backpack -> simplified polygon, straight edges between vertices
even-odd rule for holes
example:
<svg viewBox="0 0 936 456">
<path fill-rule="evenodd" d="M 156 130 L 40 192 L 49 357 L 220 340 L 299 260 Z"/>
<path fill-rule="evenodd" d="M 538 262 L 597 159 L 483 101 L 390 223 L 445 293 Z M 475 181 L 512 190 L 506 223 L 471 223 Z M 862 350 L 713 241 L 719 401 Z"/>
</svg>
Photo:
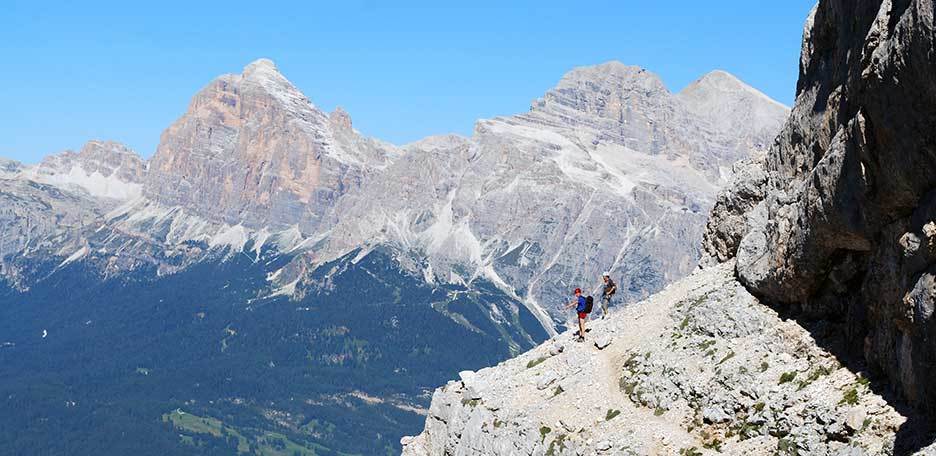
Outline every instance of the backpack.
<svg viewBox="0 0 936 456">
<path fill-rule="evenodd" d="M 587 314 L 591 313 L 593 309 L 593 297 L 591 296 L 587 296 L 586 298 L 586 302 L 584 312 Z"/>
</svg>

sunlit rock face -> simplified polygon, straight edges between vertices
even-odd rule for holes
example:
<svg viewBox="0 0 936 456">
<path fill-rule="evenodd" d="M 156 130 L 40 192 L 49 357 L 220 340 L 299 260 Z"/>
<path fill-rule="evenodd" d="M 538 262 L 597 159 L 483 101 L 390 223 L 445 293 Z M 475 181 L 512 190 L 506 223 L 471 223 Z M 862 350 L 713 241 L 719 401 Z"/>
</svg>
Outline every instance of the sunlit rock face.
<svg viewBox="0 0 936 456">
<path fill-rule="evenodd" d="M 194 97 L 187 112 L 163 133 L 160 144 L 150 164 L 150 171 L 145 187 L 145 195 L 163 205 L 181 205 L 214 220 L 253 227 L 299 225 L 303 231 L 311 231 L 318 226 L 323 214 L 343 194 L 358 185 L 367 171 L 384 163 L 391 147 L 357 137 L 346 115 L 344 121 L 331 120 L 280 74 L 271 61 L 262 59 L 249 64 L 240 75 L 225 75 L 214 80 Z"/>
</svg>

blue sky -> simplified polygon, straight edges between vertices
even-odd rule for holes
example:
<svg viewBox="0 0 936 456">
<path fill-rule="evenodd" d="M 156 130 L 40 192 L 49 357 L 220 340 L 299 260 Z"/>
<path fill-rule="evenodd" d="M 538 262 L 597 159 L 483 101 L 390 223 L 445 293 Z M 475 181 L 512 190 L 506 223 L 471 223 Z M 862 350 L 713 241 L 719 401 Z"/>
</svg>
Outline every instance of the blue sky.
<svg viewBox="0 0 936 456">
<path fill-rule="evenodd" d="M 148 2 L 107 1 L 57 2 L 7 0 L 0 15 L 0 156 L 33 163 L 47 154 L 81 146 L 87 139 L 112 139 L 124 142 L 146 157 L 152 155 L 163 129 L 184 112 L 191 96 L 218 74 L 237 72 L 255 58 L 267 57 L 316 104 L 327 111 L 343 105 L 361 132 L 400 144 L 429 135 L 452 132 L 469 135 L 476 119 L 522 112 L 570 68 L 615 60 L 644 67 L 659 74 L 674 92 L 712 69 L 724 69 L 789 106 L 794 96 L 802 25 L 814 0 L 755 2 L 736 0 L 703 1 L 553 1 L 389 2 L 366 1 L 244 2 L 170 1 Z"/>
</svg>

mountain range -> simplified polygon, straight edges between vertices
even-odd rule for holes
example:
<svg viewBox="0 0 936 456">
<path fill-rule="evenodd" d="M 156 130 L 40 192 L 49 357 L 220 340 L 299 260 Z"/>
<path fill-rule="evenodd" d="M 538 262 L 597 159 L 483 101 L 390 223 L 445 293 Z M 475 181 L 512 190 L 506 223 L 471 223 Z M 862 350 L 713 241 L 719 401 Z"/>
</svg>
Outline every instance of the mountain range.
<svg viewBox="0 0 936 456">
<path fill-rule="evenodd" d="M 497 362 L 534 347 L 567 324 L 558 306 L 577 285 L 596 293 L 602 271 L 618 279 L 622 304 L 646 297 L 696 268 L 706 218 L 737 160 L 766 153 L 790 110 L 727 73 L 715 70 L 674 94 L 650 71 L 614 62 L 574 69 L 523 114 L 478 121 L 471 137 L 435 136 L 399 147 L 362 135 L 342 108 L 326 114 L 294 87 L 269 60 L 259 59 L 237 73 L 216 78 L 194 96 L 186 112 L 164 131 L 155 154 L 147 160 L 115 141 L 90 141 L 78 152 L 66 151 L 34 165 L 0 161 L 0 390 L 16 414 L 2 418 L 3 440 L 31 452 L 81 454 L 100 448 L 158 454 L 291 450 L 306 454 L 395 452 L 401 435 L 417 431 L 432 388 L 456 372 Z"/>
</svg>

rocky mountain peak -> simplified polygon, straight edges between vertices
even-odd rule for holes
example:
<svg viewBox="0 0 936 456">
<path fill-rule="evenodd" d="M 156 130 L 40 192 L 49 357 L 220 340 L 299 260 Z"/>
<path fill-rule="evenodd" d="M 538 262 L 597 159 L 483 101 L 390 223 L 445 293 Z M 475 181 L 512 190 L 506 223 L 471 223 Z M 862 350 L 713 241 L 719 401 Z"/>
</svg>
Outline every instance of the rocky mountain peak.
<svg viewBox="0 0 936 456">
<path fill-rule="evenodd" d="M 690 84 L 676 95 L 685 109 L 694 115 L 706 119 L 711 129 L 722 134 L 735 133 L 741 128 L 744 147 L 765 152 L 790 111 L 788 107 L 776 101 L 727 72 L 722 70 L 717 70 L 707 74 Z"/>
<path fill-rule="evenodd" d="M 732 74 L 722 70 L 715 70 L 707 74 L 690 84 L 680 92 L 679 96 L 693 108 L 697 109 L 714 104 L 720 104 L 727 105 L 740 98 L 758 101 L 766 105 L 762 109 L 777 112 L 788 112 L 790 108 L 774 100 L 753 87 L 745 83 Z"/>
<path fill-rule="evenodd" d="M 258 89 L 273 97 L 277 102 L 285 105 L 297 112 L 301 113 L 315 108 L 312 102 L 279 71 L 272 60 L 262 58 L 252 62 L 246 66 L 240 76 L 241 82 L 245 90 Z"/>
<path fill-rule="evenodd" d="M 669 93 L 662 81 L 657 75 L 640 67 L 627 65 L 616 61 L 612 61 L 603 64 L 576 68 L 565 74 L 555 88 L 548 90 L 544 97 L 533 102 L 531 110 L 552 113 L 560 113 L 570 111 L 606 118 L 621 119 L 623 106 L 627 104 L 627 100 L 638 97 L 651 98 L 656 95 Z"/>
<path fill-rule="evenodd" d="M 312 230 L 319 222 L 325 210 L 333 205 L 339 195 L 357 185 L 366 169 L 384 164 L 387 156 L 384 145 L 362 140 L 350 127 L 350 117 L 339 112 L 331 118 L 313 105 L 268 59 L 259 59 L 246 66 L 241 75 L 225 75 L 214 80 L 194 97 L 187 112 L 164 132 L 151 164 L 145 190 L 147 196 L 161 204 L 186 207 L 211 220 L 254 227 L 299 225 L 303 231 Z"/>
<path fill-rule="evenodd" d="M 566 73 L 556 88 L 578 87 L 584 84 L 596 85 L 606 89 L 643 87 L 654 91 L 661 90 L 667 90 L 661 78 L 656 74 L 642 67 L 634 65 L 628 65 L 618 61 L 610 61 L 601 64 L 576 68 Z"/>
<path fill-rule="evenodd" d="M 282 77 L 274 62 L 270 59 L 266 58 L 258 58 L 244 67 L 243 73 L 246 78 L 258 72 L 274 73 Z"/>
</svg>

